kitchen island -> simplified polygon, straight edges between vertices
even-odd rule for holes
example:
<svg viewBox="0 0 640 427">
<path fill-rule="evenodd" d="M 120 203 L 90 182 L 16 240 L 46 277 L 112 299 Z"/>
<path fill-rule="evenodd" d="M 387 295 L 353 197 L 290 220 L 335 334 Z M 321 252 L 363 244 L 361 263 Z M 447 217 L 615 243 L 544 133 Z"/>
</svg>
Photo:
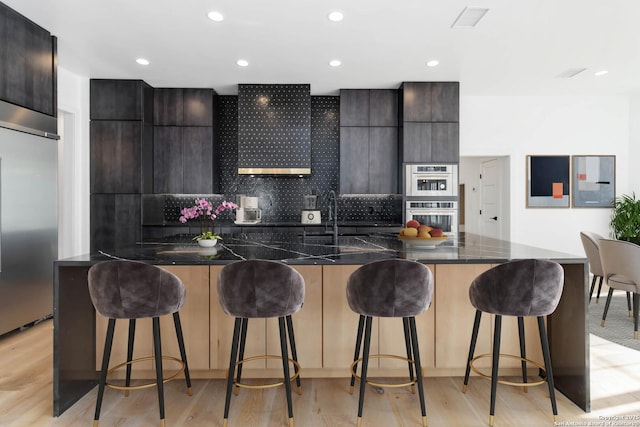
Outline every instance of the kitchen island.
<svg viewBox="0 0 640 427">
<path fill-rule="evenodd" d="M 184 236 L 142 243 L 114 251 L 106 251 L 60 260 L 55 263 L 54 328 L 54 415 L 59 415 L 98 383 L 97 362 L 100 357 L 106 322 L 95 313 L 87 290 L 87 271 L 94 263 L 111 259 L 131 259 L 158 265 L 177 274 L 187 286 L 187 300 L 181 312 L 190 367 L 193 378 L 224 378 L 228 361 L 233 319 L 223 313 L 217 301 L 216 283 L 219 270 L 229 262 L 248 259 L 280 260 L 297 269 L 305 277 L 306 293 L 304 308 L 293 316 L 299 359 L 306 377 L 348 377 L 359 316 L 348 309 L 345 293 L 347 277 L 360 266 L 372 261 L 393 258 L 412 259 L 426 264 L 435 274 L 435 295 L 430 310 L 416 318 L 425 376 L 463 376 L 475 310 L 468 300 L 468 286 L 477 275 L 497 264 L 511 260 L 530 258 L 552 259 L 564 266 L 565 284 L 559 306 L 547 321 L 556 388 L 585 411 L 590 411 L 588 304 L 588 267 L 586 258 L 462 233 L 435 247 L 418 247 L 404 243 L 392 234 L 378 233 L 339 236 L 337 243 L 325 233 L 252 233 L 226 236 L 214 249 L 201 248 Z M 404 346 L 399 319 L 376 319 L 371 353 L 403 354 Z M 273 328 L 272 319 L 255 320 L 248 329 L 246 354 L 278 354 L 277 328 Z M 386 377 L 405 375 L 406 363 L 379 359 L 370 365 L 372 376 Z M 281 375 L 277 363 L 269 360 L 245 367 L 247 377 L 271 377 Z M 518 354 L 517 327 L 513 324 L 503 324 L 503 353 Z M 535 360 L 541 360 L 537 330 L 534 320 L 526 326 L 528 355 Z M 491 346 L 491 321 L 484 320 L 476 353 L 489 353 Z M 163 329 L 163 342 L 168 346 L 165 354 L 173 354 L 172 330 L 168 322 Z M 121 361 L 127 345 L 118 344 L 118 328 L 111 360 Z M 134 357 L 151 353 L 151 343 L 139 339 Z M 520 362 L 504 359 L 500 365 L 516 374 Z M 152 368 L 137 371 L 139 377 L 152 376 Z M 489 360 L 483 365 L 479 360 L 477 366 L 489 368 Z M 139 331 L 150 337 L 141 323 Z M 126 333 L 122 332 L 120 338 L 126 341 Z"/>
</svg>

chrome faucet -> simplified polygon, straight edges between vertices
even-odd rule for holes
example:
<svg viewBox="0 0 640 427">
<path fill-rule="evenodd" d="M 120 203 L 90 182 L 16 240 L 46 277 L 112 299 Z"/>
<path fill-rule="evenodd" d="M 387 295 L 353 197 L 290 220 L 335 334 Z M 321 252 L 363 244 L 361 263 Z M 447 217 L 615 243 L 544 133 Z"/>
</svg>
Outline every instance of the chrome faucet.
<svg viewBox="0 0 640 427">
<path fill-rule="evenodd" d="M 333 245 L 338 245 L 338 226 L 337 222 L 338 212 L 338 201 L 337 196 L 334 190 L 330 190 L 328 199 L 330 203 L 333 203 L 329 210 L 329 221 L 332 221 Z"/>
</svg>

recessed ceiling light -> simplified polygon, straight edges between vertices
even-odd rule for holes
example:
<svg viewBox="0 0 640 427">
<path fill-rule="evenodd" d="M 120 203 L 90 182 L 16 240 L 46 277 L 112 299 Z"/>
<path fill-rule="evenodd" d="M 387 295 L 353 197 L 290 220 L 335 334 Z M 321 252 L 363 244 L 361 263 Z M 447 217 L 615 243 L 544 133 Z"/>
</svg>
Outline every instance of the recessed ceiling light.
<svg viewBox="0 0 640 427">
<path fill-rule="evenodd" d="M 149 65 L 150 63 L 147 59 L 143 58 L 140 58 L 136 59 L 136 62 L 141 65 Z"/>
<path fill-rule="evenodd" d="M 594 75 L 597 76 L 602 76 L 608 74 L 608 71 L 606 70 L 602 70 L 595 72 Z"/>
<path fill-rule="evenodd" d="M 220 22 L 224 20 L 224 16 L 219 12 L 217 11 L 212 11 L 207 14 L 208 18 L 216 22 Z"/>
<path fill-rule="evenodd" d="M 338 11 L 332 11 L 328 16 L 329 20 L 336 22 L 342 21 L 344 17 L 343 13 Z"/>
<path fill-rule="evenodd" d="M 465 7 L 458 17 L 456 19 L 450 28 L 459 29 L 465 29 L 474 28 L 483 17 L 487 13 L 489 9 L 483 8 Z"/>
<path fill-rule="evenodd" d="M 329 65 L 333 67 L 337 67 L 341 65 L 341 61 L 336 59 L 329 61 Z"/>
<path fill-rule="evenodd" d="M 237 65 L 243 67 L 247 67 L 249 64 L 248 60 L 240 59 L 236 61 Z"/>
<path fill-rule="evenodd" d="M 430 60 L 425 64 L 430 67 L 434 67 L 438 65 L 439 65 L 439 61 L 434 59 L 435 60 Z"/>
</svg>

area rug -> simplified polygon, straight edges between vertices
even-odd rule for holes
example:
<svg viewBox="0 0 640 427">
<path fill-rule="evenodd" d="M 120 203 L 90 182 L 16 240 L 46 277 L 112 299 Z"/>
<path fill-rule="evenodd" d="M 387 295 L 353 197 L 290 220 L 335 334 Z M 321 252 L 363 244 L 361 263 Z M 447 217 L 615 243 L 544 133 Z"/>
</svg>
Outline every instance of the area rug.
<svg viewBox="0 0 640 427">
<path fill-rule="evenodd" d="M 600 326 L 601 321 L 606 301 L 606 293 L 604 288 L 598 304 L 596 304 L 595 292 L 592 300 L 589 306 L 589 319 L 590 333 L 607 340 L 615 343 L 635 350 L 640 351 L 640 340 L 633 340 L 633 317 L 629 317 L 626 296 L 625 292 L 619 291 L 615 291 L 613 295 L 604 326 Z"/>
</svg>

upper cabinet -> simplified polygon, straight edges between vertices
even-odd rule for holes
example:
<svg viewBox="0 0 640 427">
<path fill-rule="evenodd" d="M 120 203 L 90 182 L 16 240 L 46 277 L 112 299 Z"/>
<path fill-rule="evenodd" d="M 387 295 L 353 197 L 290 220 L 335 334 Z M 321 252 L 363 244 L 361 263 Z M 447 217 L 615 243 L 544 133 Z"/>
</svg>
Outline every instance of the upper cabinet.
<svg viewBox="0 0 640 427">
<path fill-rule="evenodd" d="M 340 126 L 365 126 L 385 126 L 396 127 L 398 122 L 397 118 L 398 112 L 397 91 L 392 89 L 340 89 Z"/>
<path fill-rule="evenodd" d="M 0 99 L 19 106 L 51 116 L 57 116 L 57 54 L 56 39 L 49 32 L 0 2 Z"/>
<path fill-rule="evenodd" d="M 143 192 L 143 151 L 143 147 L 151 148 L 152 126 L 139 121 L 101 121 L 95 120 L 90 122 L 90 189 L 91 193 L 123 194 L 128 193 L 139 194 Z"/>
<path fill-rule="evenodd" d="M 90 83 L 90 120 L 135 120 L 153 124 L 153 99 L 154 95 L 153 88 L 141 80 L 124 80 L 92 79 Z"/>
<path fill-rule="evenodd" d="M 404 82 L 401 88 L 402 103 L 401 108 L 402 121 L 407 122 L 459 122 L 459 82 Z"/>
<path fill-rule="evenodd" d="M 153 89 L 142 80 L 115 80 L 94 79 L 90 80 L 90 167 L 91 173 L 90 190 L 92 194 L 100 193 L 107 194 L 138 194 L 152 191 L 151 173 L 152 169 L 153 130 L 151 125 L 153 117 Z"/>
<path fill-rule="evenodd" d="M 421 163 L 459 163 L 459 82 L 404 82 L 399 90 L 400 102 L 400 162 Z"/>
<path fill-rule="evenodd" d="M 153 193 L 164 193 L 204 194 L 217 192 L 219 187 L 218 134 L 214 119 L 217 114 L 217 95 L 213 89 L 185 88 L 163 88 L 154 90 Z"/>
<path fill-rule="evenodd" d="M 157 126 L 213 126 L 214 120 L 214 96 L 215 92 L 211 89 L 187 88 L 188 89 L 176 88 L 163 88 L 154 90 L 154 124 Z"/>
<path fill-rule="evenodd" d="M 398 190 L 398 162 L 397 91 L 390 89 L 341 89 L 340 94 L 340 193 L 345 194 L 396 194 Z"/>
<path fill-rule="evenodd" d="M 214 181 L 217 188 L 217 175 L 214 171 L 214 140 L 212 127 L 204 127 L 154 126 L 154 171 L 153 186 L 154 193 L 172 193 L 201 194 L 214 193 Z"/>
</svg>

